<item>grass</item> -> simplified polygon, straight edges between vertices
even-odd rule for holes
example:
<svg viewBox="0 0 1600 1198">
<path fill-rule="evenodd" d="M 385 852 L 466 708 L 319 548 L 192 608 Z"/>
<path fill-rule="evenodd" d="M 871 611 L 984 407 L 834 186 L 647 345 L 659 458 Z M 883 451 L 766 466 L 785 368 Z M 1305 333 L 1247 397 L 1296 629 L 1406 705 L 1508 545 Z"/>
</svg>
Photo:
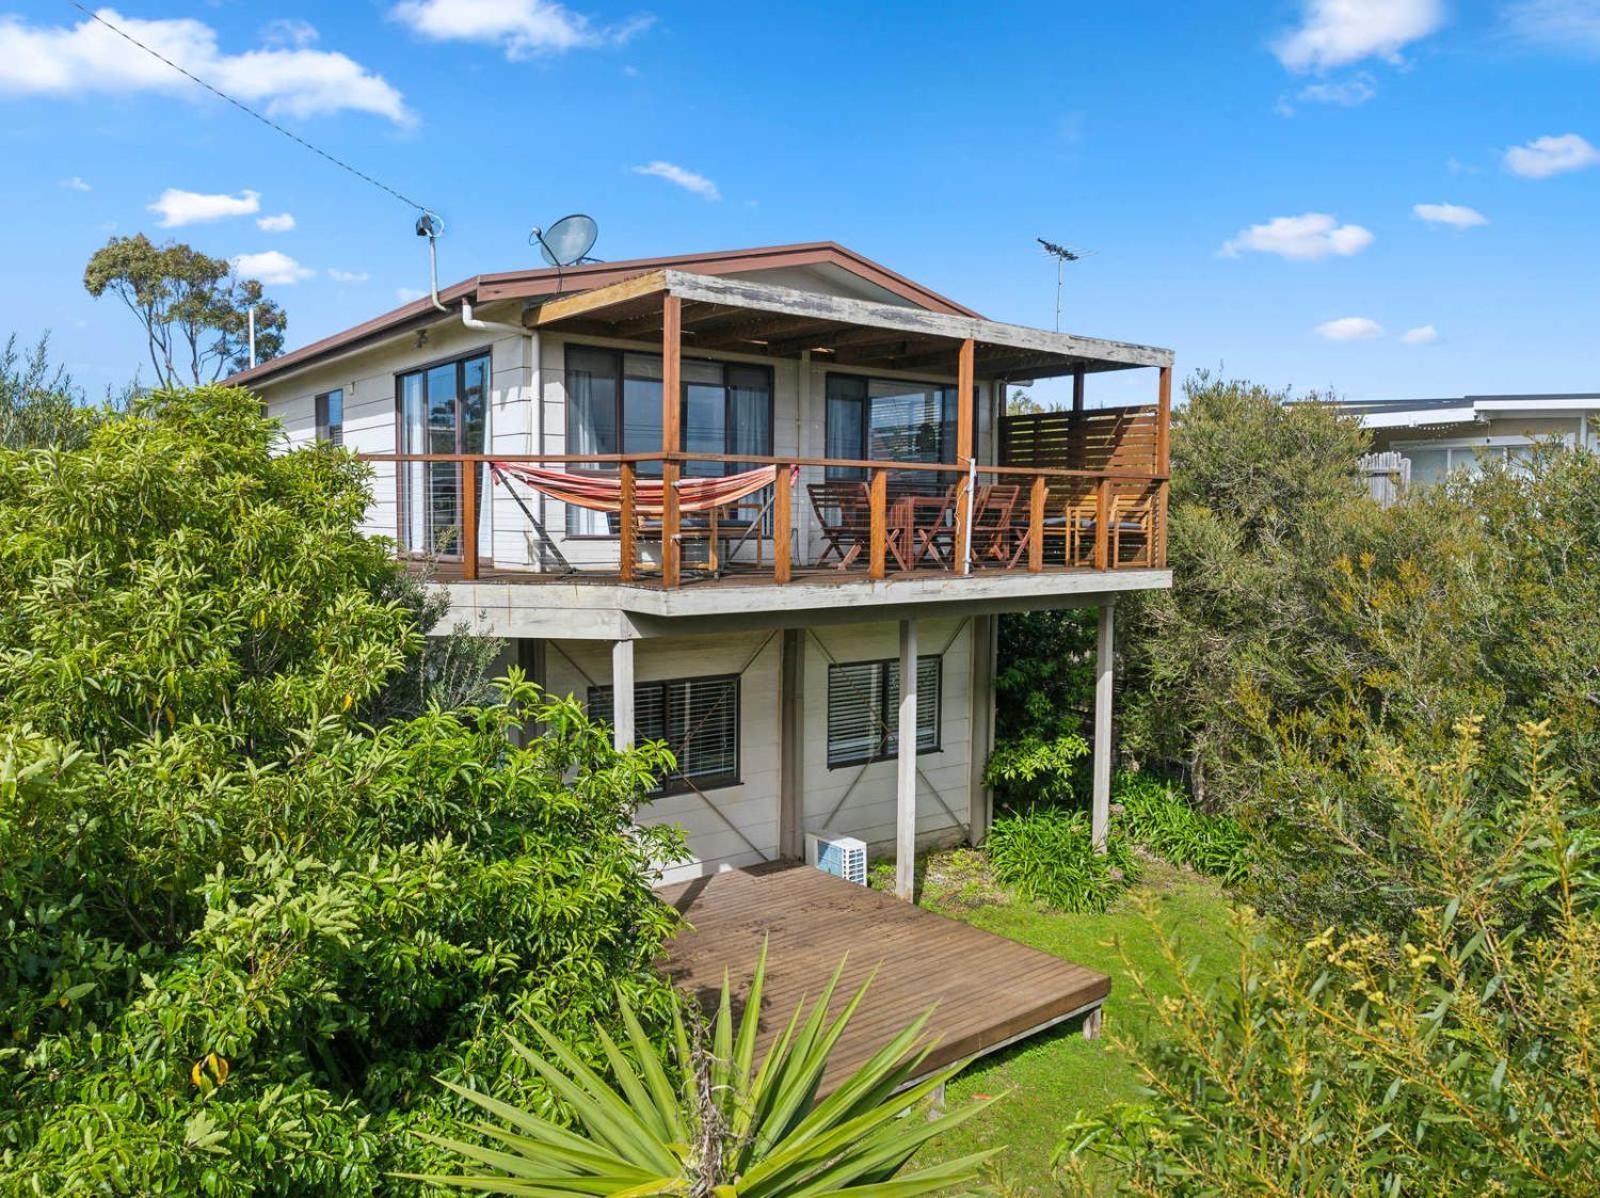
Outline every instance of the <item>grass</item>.
<svg viewBox="0 0 1600 1198">
<path fill-rule="evenodd" d="M 1114 986 L 1104 1008 L 1106 1026 L 1141 1041 L 1149 1026 L 1149 1011 L 1134 989 L 1122 952 L 1159 994 L 1172 990 L 1172 973 L 1163 960 L 1146 918 L 1135 905 L 1138 895 L 1151 900 L 1158 923 L 1179 935 L 1186 956 L 1198 957 L 1201 978 L 1217 977 L 1227 971 L 1238 954 L 1229 934 L 1229 905 L 1217 882 L 1149 857 L 1144 861 L 1139 882 L 1105 914 L 1066 914 L 1014 898 L 990 875 L 984 854 L 967 848 L 931 854 L 921 863 L 920 906 L 1111 975 Z M 1085 1041 L 1075 1021 L 978 1061 L 949 1087 L 951 1108 L 980 1096 L 1007 1093 L 1011 1096 L 939 1141 L 925 1155 L 929 1163 L 999 1144 L 1007 1146 L 997 1162 L 1005 1190 L 1014 1194 L 1055 1194 L 1049 1163 L 1066 1125 L 1078 1109 L 1093 1110 L 1141 1096 L 1135 1065 L 1104 1040 Z"/>
</svg>

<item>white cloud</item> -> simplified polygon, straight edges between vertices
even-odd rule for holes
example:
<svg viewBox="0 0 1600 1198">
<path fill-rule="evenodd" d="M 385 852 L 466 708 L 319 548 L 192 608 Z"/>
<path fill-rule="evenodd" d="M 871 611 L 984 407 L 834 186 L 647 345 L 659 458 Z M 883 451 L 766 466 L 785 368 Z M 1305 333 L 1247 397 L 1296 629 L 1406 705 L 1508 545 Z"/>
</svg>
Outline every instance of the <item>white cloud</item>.
<svg viewBox="0 0 1600 1198">
<path fill-rule="evenodd" d="M 1325 322 L 1317 326 L 1316 332 L 1326 340 L 1344 342 L 1377 339 L 1383 335 L 1383 328 L 1376 322 L 1366 317 L 1344 317 Z"/>
<path fill-rule="evenodd" d="M 704 175 L 668 162 L 657 160 L 644 165 L 631 167 L 634 174 L 660 178 L 711 201 L 721 200 L 720 192 L 715 183 Z"/>
<path fill-rule="evenodd" d="M 368 272 L 355 272 L 336 269 L 330 269 L 327 274 L 335 282 L 343 284 L 357 284 L 367 282 L 369 278 Z"/>
<path fill-rule="evenodd" d="M 88 192 L 92 190 L 91 185 L 79 176 L 74 176 L 60 181 L 60 186 L 66 189 L 81 192 Z"/>
<path fill-rule="evenodd" d="M 1351 256 L 1367 248 L 1374 240 L 1373 234 L 1363 227 L 1351 224 L 1339 225 L 1335 216 L 1321 213 L 1308 213 L 1297 216 L 1275 218 L 1267 223 L 1250 226 L 1221 246 L 1220 254 L 1225 257 L 1236 257 L 1247 251 L 1270 253 L 1292 260 L 1315 260 L 1330 256 Z"/>
<path fill-rule="evenodd" d="M 403 303 L 408 303 L 420 299 L 429 294 L 427 291 L 411 288 L 402 287 L 397 289 L 395 293 L 397 299 Z"/>
<path fill-rule="evenodd" d="M 1458 229 L 1465 229 L 1489 224 L 1488 218 L 1473 208 L 1449 203 L 1418 203 L 1413 206 L 1413 214 L 1418 218 L 1430 224 L 1443 224 Z"/>
<path fill-rule="evenodd" d="M 1301 26 L 1280 37 L 1272 47 L 1283 66 L 1293 71 L 1326 70 L 1376 56 L 1391 62 L 1400 62 L 1400 53 L 1407 45 L 1436 31 L 1445 21 L 1443 0 L 1304 0 Z"/>
<path fill-rule="evenodd" d="M 315 271 L 305 267 L 293 258 L 279 251 L 271 250 L 266 252 L 242 254 L 229 260 L 238 275 L 270 285 L 283 285 L 295 283 L 314 276 Z"/>
<path fill-rule="evenodd" d="M 1573 132 L 1558 136 L 1542 136 L 1523 146 L 1510 147 L 1506 150 L 1503 161 L 1506 169 L 1522 177 L 1539 179 L 1570 171 L 1600 165 L 1600 151 L 1583 137 Z"/>
<path fill-rule="evenodd" d="M 1437 342 L 1439 335 L 1437 330 L 1433 325 L 1429 324 L 1410 329 L 1403 334 L 1401 339 L 1404 343 L 1414 345 L 1425 345 Z"/>
<path fill-rule="evenodd" d="M 1592 54 L 1600 53 L 1600 0 L 1520 0 L 1507 6 L 1502 12 L 1507 26 L 1514 38 L 1538 48 Z"/>
<path fill-rule="evenodd" d="M 161 228 L 174 228 L 233 217 L 253 214 L 259 211 L 259 193 L 246 188 L 237 195 L 197 193 L 176 188 L 168 188 L 153 202 L 147 205 L 147 210 L 159 216 Z"/>
<path fill-rule="evenodd" d="M 1375 82 L 1370 74 L 1364 72 L 1340 82 L 1317 83 L 1309 84 L 1297 93 L 1297 99 L 1307 102 L 1321 103 L 1347 107 L 1356 107 L 1372 99 L 1376 94 Z"/>
<path fill-rule="evenodd" d="M 268 232 L 287 232 L 293 230 L 296 226 L 295 218 L 291 213 L 286 212 L 278 214 L 259 217 L 256 222 L 259 229 Z"/>
<path fill-rule="evenodd" d="M 404 125 L 413 119 L 397 89 L 344 54 L 296 46 L 270 45 L 236 54 L 221 53 L 216 32 L 202 21 L 186 18 L 146 20 L 123 16 L 113 9 L 101 8 L 98 15 L 203 80 L 247 102 L 263 105 L 269 114 L 304 117 L 350 110 L 369 112 Z M 200 101 L 207 93 L 163 63 L 134 49 L 111 29 L 87 18 L 72 26 L 31 25 L 17 16 L 0 17 L 0 93 L 83 97 L 95 94 L 163 93 Z"/>
<path fill-rule="evenodd" d="M 552 0 L 402 0 L 390 9 L 389 15 L 423 36 L 438 41 L 455 40 L 500 45 L 507 57 L 514 60 L 582 48 L 622 44 L 651 25 L 654 18 L 639 17 L 618 25 L 602 26 Z"/>
</svg>

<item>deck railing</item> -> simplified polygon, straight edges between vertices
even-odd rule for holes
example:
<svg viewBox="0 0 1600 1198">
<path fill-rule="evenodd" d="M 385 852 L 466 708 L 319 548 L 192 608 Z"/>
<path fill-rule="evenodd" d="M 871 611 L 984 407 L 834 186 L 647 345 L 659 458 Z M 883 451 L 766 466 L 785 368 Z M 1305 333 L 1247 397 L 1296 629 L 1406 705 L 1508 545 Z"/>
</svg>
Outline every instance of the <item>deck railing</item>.
<svg viewBox="0 0 1600 1198">
<path fill-rule="evenodd" d="M 368 462 L 393 464 L 397 501 L 396 533 L 403 555 L 448 563 L 470 582 L 487 566 L 516 568 L 520 563 L 494 562 L 494 543 L 510 522 L 532 548 L 524 557 L 574 573 L 593 572 L 633 583 L 653 576 L 668 589 L 691 577 L 737 574 L 786 585 L 801 571 L 854 572 L 873 580 L 935 572 L 949 575 L 1072 568 L 1102 570 L 1166 567 L 1167 476 L 1142 469 L 1002 465 L 658 452 L 608 455 L 365 454 Z M 492 469 L 493 463 L 533 465 L 612 478 L 618 483 L 618 511 L 575 516 L 589 531 L 569 531 L 564 516 L 523 484 Z M 642 513 L 635 499 L 640 478 L 679 480 L 748 470 L 775 465 L 774 480 L 745 500 L 710 512 L 681 512 L 676 484 L 665 486 L 659 512 Z M 547 528 L 540 511 L 562 527 Z"/>
</svg>

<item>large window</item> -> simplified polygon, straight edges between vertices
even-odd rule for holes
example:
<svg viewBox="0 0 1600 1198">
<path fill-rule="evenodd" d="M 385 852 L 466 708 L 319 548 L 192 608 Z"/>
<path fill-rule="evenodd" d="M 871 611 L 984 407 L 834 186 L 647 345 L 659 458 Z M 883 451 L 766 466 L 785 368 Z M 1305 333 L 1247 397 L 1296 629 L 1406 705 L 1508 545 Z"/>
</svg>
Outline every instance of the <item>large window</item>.
<svg viewBox="0 0 1600 1198">
<path fill-rule="evenodd" d="M 829 665 L 828 683 L 828 766 L 832 768 L 887 759 L 898 755 L 899 660 L 895 659 Z M 924 655 L 917 660 L 917 753 L 935 752 L 940 749 L 941 657 Z"/>
<path fill-rule="evenodd" d="M 1523 437 L 1495 437 L 1491 438 L 1463 439 L 1398 444 L 1396 448 L 1411 462 L 1410 482 L 1413 487 L 1441 482 L 1451 473 L 1462 472 L 1476 477 L 1487 463 L 1525 463 L 1534 455 L 1534 440 Z"/>
<path fill-rule="evenodd" d="M 739 778 L 739 679 L 734 675 L 635 683 L 635 742 L 664 740 L 676 758 L 678 771 L 662 780 L 656 794 L 738 785 Z M 614 699 L 612 686 L 596 686 L 588 689 L 588 711 L 593 718 L 607 722 L 613 719 Z"/>
<path fill-rule="evenodd" d="M 829 373 L 826 388 L 826 456 L 835 459 L 953 462 L 956 444 L 957 390 L 947 386 Z M 829 477 L 849 479 L 865 477 L 861 468 L 830 467 Z M 915 481 L 921 472 L 905 472 L 905 481 Z"/>
<path fill-rule="evenodd" d="M 490 355 L 483 353 L 398 375 L 397 380 L 399 451 L 403 454 L 456 454 L 485 452 Z M 400 466 L 400 511 L 399 532 L 402 548 L 410 552 L 459 556 L 462 533 L 462 481 L 460 464 L 449 462 L 412 463 Z"/>
<path fill-rule="evenodd" d="M 568 345 L 566 352 L 566 380 L 568 452 L 574 455 L 659 452 L 662 441 L 662 358 L 658 355 Z M 773 375 L 765 366 L 686 359 L 682 359 L 681 444 L 684 452 L 759 457 L 772 455 Z M 568 508 L 568 535 L 607 535 L 612 531 L 604 513 Z M 732 474 L 749 467 L 747 463 L 688 463 L 683 473 L 706 475 Z M 640 474 L 659 473 L 659 462 L 639 465 Z"/>
<path fill-rule="evenodd" d="M 316 436 L 318 441 L 327 442 L 337 446 L 343 444 L 343 416 L 342 389 L 334 389 L 315 397 Z"/>
</svg>

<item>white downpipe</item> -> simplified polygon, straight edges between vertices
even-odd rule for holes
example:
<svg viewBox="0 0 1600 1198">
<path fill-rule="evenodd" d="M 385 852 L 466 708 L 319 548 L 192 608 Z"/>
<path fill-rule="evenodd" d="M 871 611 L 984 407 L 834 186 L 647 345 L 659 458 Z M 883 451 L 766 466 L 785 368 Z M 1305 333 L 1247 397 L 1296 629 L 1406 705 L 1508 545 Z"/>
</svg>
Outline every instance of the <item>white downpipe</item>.
<svg viewBox="0 0 1600 1198">
<path fill-rule="evenodd" d="M 977 471 L 976 456 L 968 458 L 968 485 L 965 498 L 966 514 L 964 529 L 964 543 L 962 548 L 963 574 L 971 574 L 971 546 L 975 501 L 975 492 L 977 484 Z"/>
<path fill-rule="evenodd" d="M 500 331 L 514 334 L 532 339 L 532 331 L 522 326 L 508 323 L 481 320 L 474 317 L 471 301 L 463 297 L 461 304 L 461 321 L 466 328 L 482 331 Z"/>
</svg>

